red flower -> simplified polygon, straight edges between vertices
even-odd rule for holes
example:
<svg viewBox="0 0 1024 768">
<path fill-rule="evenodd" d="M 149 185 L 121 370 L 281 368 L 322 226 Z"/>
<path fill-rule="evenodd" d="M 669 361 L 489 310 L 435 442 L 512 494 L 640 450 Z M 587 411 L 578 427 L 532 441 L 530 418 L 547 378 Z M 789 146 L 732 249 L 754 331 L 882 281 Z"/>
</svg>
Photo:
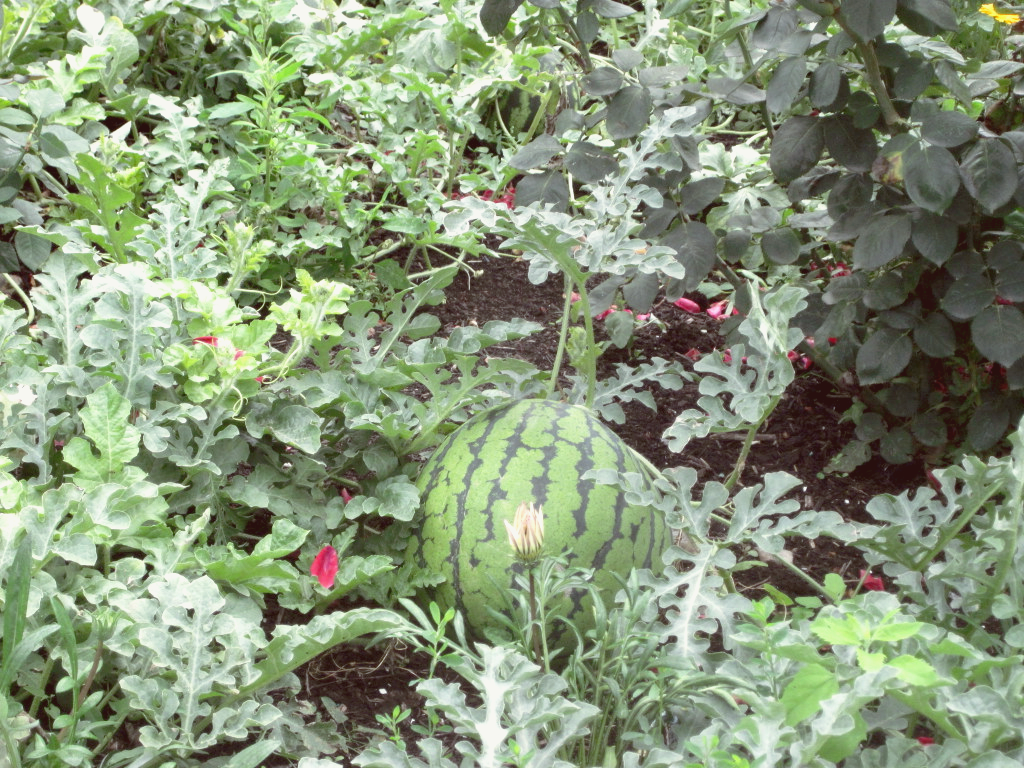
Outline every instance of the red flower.
<svg viewBox="0 0 1024 768">
<path fill-rule="evenodd" d="M 921 736 L 916 738 L 920 744 L 925 745 L 930 745 L 935 744 L 934 738 L 926 736 Z"/>
<path fill-rule="evenodd" d="M 317 578 L 323 588 L 332 588 L 338 569 L 338 558 L 336 550 L 329 545 L 322 548 L 313 561 L 310 570 L 311 574 Z"/>
<path fill-rule="evenodd" d="M 696 348 L 691 348 L 683 355 L 693 361 L 697 361 L 701 357 L 701 353 Z"/>
<path fill-rule="evenodd" d="M 353 497 L 346 487 L 341 487 L 339 494 L 345 504 L 347 504 L 351 501 Z"/>
<path fill-rule="evenodd" d="M 193 345 L 205 344 L 217 348 L 230 347 L 230 345 L 222 341 L 219 337 L 211 336 L 202 336 L 193 338 Z M 237 360 L 244 355 L 244 351 L 242 350 L 235 349 L 233 359 Z"/>
<path fill-rule="evenodd" d="M 869 573 L 869 572 L 862 569 L 860 571 L 860 577 L 862 581 L 862 585 L 865 590 L 872 591 L 885 591 L 885 585 L 882 578 Z"/>
<path fill-rule="evenodd" d="M 699 305 L 695 302 L 686 298 L 681 298 L 672 303 L 678 308 L 689 313 L 699 313 L 701 310 Z"/>
<path fill-rule="evenodd" d="M 618 309 L 616 305 L 612 305 L 611 307 L 596 315 L 595 320 L 602 320 L 611 314 L 617 311 Z"/>
</svg>

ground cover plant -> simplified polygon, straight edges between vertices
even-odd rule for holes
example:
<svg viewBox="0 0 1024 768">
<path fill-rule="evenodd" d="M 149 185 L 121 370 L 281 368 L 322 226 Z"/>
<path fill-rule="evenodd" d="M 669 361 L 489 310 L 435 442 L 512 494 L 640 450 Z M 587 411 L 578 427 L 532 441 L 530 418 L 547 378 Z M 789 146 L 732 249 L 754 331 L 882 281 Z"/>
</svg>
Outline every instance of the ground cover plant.
<svg viewBox="0 0 1024 768">
<path fill-rule="evenodd" d="M 1021 715 L 1024 314 L 1020 20 L 1009 7 L 938 0 L 643 2 L 537 0 L 140 2 L 7 3 L 0 17 L 0 607 L 0 766 L 650 766 L 1010 766 L 1024 762 Z M 672 529 L 671 545 L 637 569 L 608 573 L 594 553 L 635 536 L 630 519 L 533 497 L 483 505 L 489 559 L 507 558 L 508 583 L 487 592 L 495 614 L 480 622 L 446 597 L 445 569 L 421 557 L 425 461 L 462 423 L 530 398 L 618 429 L 630 459 L 558 476 L 563 500 L 595 487 Z M 830 398 L 828 456 L 770 465 L 786 440 L 801 441 L 800 392 Z M 387 669 L 409 689 L 358 721 L 355 701 L 321 684 L 352 666 L 349 683 Z M 475 448 L 442 476 L 469 487 L 507 459 L 497 447 Z M 564 550 L 545 537 L 567 514 L 580 523 Z M 507 303 L 465 310 L 487 279 Z M 847 483 L 843 506 L 819 505 L 823 484 Z M 461 504 L 446 535 L 462 537 Z M 466 533 L 469 561 L 486 555 Z"/>
</svg>

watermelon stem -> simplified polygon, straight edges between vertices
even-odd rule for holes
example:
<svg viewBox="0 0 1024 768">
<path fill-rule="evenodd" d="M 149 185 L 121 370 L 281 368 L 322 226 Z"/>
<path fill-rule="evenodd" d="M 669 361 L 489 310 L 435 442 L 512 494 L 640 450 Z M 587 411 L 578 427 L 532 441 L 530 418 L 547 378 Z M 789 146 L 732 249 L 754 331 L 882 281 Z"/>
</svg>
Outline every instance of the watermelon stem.
<svg viewBox="0 0 1024 768">
<path fill-rule="evenodd" d="M 555 260 L 563 270 L 565 296 L 557 350 L 552 368 L 547 397 L 551 399 L 558 388 L 558 379 L 567 344 L 574 291 L 578 296 L 584 322 L 585 338 L 585 351 L 576 362 L 579 371 L 587 382 L 585 405 L 590 410 L 593 406 L 596 390 L 597 367 L 596 363 L 600 350 L 595 341 L 593 319 L 586 287 L 586 279 L 581 270 L 570 260 L 555 256 Z"/>
</svg>

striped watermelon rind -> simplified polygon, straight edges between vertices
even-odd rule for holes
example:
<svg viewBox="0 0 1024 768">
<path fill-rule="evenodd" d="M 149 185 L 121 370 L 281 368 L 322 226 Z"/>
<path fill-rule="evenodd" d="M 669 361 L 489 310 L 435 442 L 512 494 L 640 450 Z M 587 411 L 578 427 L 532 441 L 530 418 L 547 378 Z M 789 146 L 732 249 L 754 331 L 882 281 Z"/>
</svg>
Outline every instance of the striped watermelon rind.
<svg viewBox="0 0 1024 768">
<path fill-rule="evenodd" d="M 595 568 L 595 584 L 605 593 L 613 593 L 618 583 L 613 574 L 626 577 L 631 569 L 655 567 L 670 543 L 670 532 L 660 513 L 648 507 L 629 505 L 620 488 L 581 478 L 590 469 L 611 469 L 651 478 L 646 464 L 616 435 L 585 408 L 555 401 L 524 400 L 477 415 L 449 436 L 424 466 L 418 482 L 422 500 L 423 520 L 418 542 L 420 563 L 430 572 L 446 579 L 435 588 L 434 597 L 443 608 L 456 607 L 465 611 L 468 626 L 478 633 L 494 623 L 487 609 L 503 606 L 502 590 L 510 587 L 520 566 L 514 558 L 502 520 L 512 521 L 516 509 L 523 501 L 544 507 L 545 553 L 566 555 L 570 565 Z M 569 610 L 577 621 L 586 619 L 577 605 Z"/>
</svg>

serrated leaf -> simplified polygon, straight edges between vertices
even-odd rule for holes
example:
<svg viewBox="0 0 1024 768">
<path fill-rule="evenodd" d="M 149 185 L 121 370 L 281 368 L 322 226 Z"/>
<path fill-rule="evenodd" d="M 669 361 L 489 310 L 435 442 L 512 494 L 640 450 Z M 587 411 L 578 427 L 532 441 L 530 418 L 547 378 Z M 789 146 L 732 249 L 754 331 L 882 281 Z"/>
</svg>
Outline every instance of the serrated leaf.
<svg viewBox="0 0 1024 768">
<path fill-rule="evenodd" d="M 911 200 L 923 208 L 934 213 L 941 214 L 948 208 L 960 187 L 960 175 L 956 161 L 951 153 L 943 147 L 917 144 L 909 148 L 903 155 L 903 168 L 906 191 Z"/>
<path fill-rule="evenodd" d="M 855 268 L 859 270 L 871 270 L 881 268 L 901 256 L 911 234 L 912 227 L 911 218 L 905 214 L 895 214 L 874 217 L 866 231 L 857 238 L 853 251 L 853 260 Z"/>
<path fill-rule="evenodd" d="M 638 86 L 629 86 L 619 91 L 608 104 L 608 115 L 606 119 L 606 125 L 609 136 L 613 139 L 626 139 L 637 135 L 647 126 L 649 117 L 653 108 L 653 102 L 649 91 L 645 88 Z"/>
<path fill-rule="evenodd" d="M 825 60 L 815 69 L 810 78 L 808 96 L 812 106 L 818 109 L 825 109 L 834 103 L 838 98 L 842 74 L 837 63 L 831 60 Z"/>
<path fill-rule="evenodd" d="M 798 30 L 799 23 L 796 11 L 792 8 L 775 5 L 770 7 L 767 12 L 756 24 L 750 38 L 751 45 L 772 52 L 783 49 L 787 40 Z"/>
<path fill-rule="evenodd" d="M 1001 140 L 981 138 L 967 153 L 961 164 L 961 170 L 965 186 L 986 212 L 993 212 L 1010 201 L 1017 189 L 1019 183 L 1016 160 L 1012 152 Z"/>
<path fill-rule="evenodd" d="M 953 326 L 949 319 L 942 312 L 933 312 L 923 319 L 914 329 L 913 334 L 915 343 L 927 356 L 935 358 L 943 358 L 951 356 L 956 350 L 956 340 Z"/>
<path fill-rule="evenodd" d="M 967 426 L 967 440 L 973 450 L 981 452 L 989 450 L 1005 435 L 1010 423 L 1010 410 L 1006 402 L 1002 399 L 984 400 L 975 410 Z"/>
<path fill-rule="evenodd" d="M 979 352 L 988 359 L 1008 367 L 1024 356 L 1024 315 L 1015 307 L 1002 305 L 988 306 L 979 312 L 971 324 L 972 339 Z"/>
<path fill-rule="evenodd" d="M 620 71 L 611 67 L 598 67 L 583 77 L 581 82 L 584 92 L 597 97 L 609 96 L 621 90 L 624 78 Z"/>
<path fill-rule="evenodd" d="M 764 254 L 769 260 L 777 264 L 785 265 L 794 263 L 800 255 L 801 242 L 798 236 L 791 228 L 786 227 L 764 233 L 761 240 L 761 247 Z"/>
<path fill-rule="evenodd" d="M 984 272 L 974 271 L 958 277 L 949 287 L 941 302 L 942 309 L 953 318 L 959 320 L 967 320 L 975 317 L 985 308 L 991 305 L 996 297 L 995 291 L 990 279 Z"/>
<path fill-rule="evenodd" d="M 496 36 L 503 32 L 515 11 L 519 8 L 524 0 L 485 0 L 479 14 L 483 28 L 489 35 Z"/>
<path fill-rule="evenodd" d="M 707 225 L 699 221 L 691 221 L 681 224 L 662 237 L 660 244 L 672 248 L 676 251 L 676 258 L 686 271 L 683 283 L 683 292 L 694 289 L 710 272 L 714 265 L 717 252 L 717 240 Z"/>
<path fill-rule="evenodd" d="M 556 210 L 564 210 L 569 200 L 569 191 L 568 184 L 563 174 L 554 170 L 550 170 L 537 173 L 528 174 L 519 181 L 516 190 L 516 206 L 528 206 L 535 202 L 553 205 Z"/>
<path fill-rule="evenodd" d="M 766 106 L 770 112 L 779 113 L 790 109 L 797 97 L 804 82 L 807 70 L 805 57 L 800 56 L 784 59 L 775 69 L 766 91 Z"/>
<path fill-rule="evenodd" d="M 712 176 L 687 183 L 681 190 L 682 203 L 679 211 L 685 215 L 692 216 L 701 212 L 718 199 L 725 186 L 725 179 L 716 176 Z"/>
<path fill-rule="evenodd" d="M 981 124 L 974 118 L 961 112 L 949 110 L 943 110 L 924 119 L 921 125 L 921 135 L 924 140 L 936 146 L 951 148 L 962 145 L 976 136 Z"/>
<path fill-rule="evenodd" d="M 590 9 L 596 14 L 604 18 L 615 19 L 621 18 L 636 13 L 634 9 L 627 5 L 610 0 L 591 0 Z"/>
<path fill-rule="evenodd" d="M 955 31 L 958 27 L 957 18 L 948 0 L 900 0 L 897 10 L 897 15 L 901 22 L 914 32 L 925 37 L 933 37 L 944 31 Z"/>
<path fill-rule="evenodd" d="M 531 170 L 547 164 L 554 156 L 562 151 L 562 145 L 555 137 L 544 133 L 522 148 L 508 161 L 511 166 L 519 170 Z"/>
<path fill-rule="evenodd" d="M 100 455 L 99 460 L 86 462 L 77 468 L 87 473 L 92 479 L 109 480 L 116 476 L 124 465 L 138 454 L 141 433 L 130 421 L 132 407 L 130 402 L 119 394 L 111 382 L 85 398 L 87 405 L 79 413 L 87 437 L 94 444 Z M 77 458 L 81 461 L 82 457 L 80 453 Z"/>
<path fill-rule="evenodd" d="M 576 178 L 585 183 L 595 183 L 599 182 L 618 169 L 618 163 L 612 153 L 604 148 L 585 140 L 574 142 L 563 161 L 567 170 Z"/>
<path fill-rule="evenodd" d="M 959 233 L 956 223 L 949 219 L 927 212 L 923 212 L 914 219 L 912 227 L 912 243 L 919 253 L 934 264 L 940 266 L 946 262 L 953 254 L 957 246 Z"/>
<path fill-rule="evenodd" d="M 771 146 L 769 164 L 779 183 L 787 183 L 804 174 L 816 165 L 824 149 L 824 137 L 821 124 L 817 118 L 808 116 L 796 116 L 788 119 L 777 130 Z"/>
<path fill-rule="evenodd" d="M 809 664 L 799 669 L 784 690 L 780 700 L 786 711 L 785 723 L 790 726 L 796 725 L 818 713 L 820 702 L 838 692 L 839 686 L 835 672 L 819 664 Z"/>
<path fill-rule="evenodd" d="M 861 41 L 867 42 L 882 34 L 895 16 L 897 9 L 897 0 L 858 0 L 854 2 L 846 2 L 842 4 L 840 12 L 848 27 Z"/>
<path fill-rule="evenodd" d="M 834 159 L 848 169 L 859 173 L 869 171 L 878 155 L 878 148 L 873 130 L 858 128 L 847 114 L 831 115 L 822 122 L 823 127 L 825 146 Z"/>
<path fill-rule="evenodd" d="M 866 386 L 884 383 L 893 379 L 905 369 L 912 357 L 913 345 L 907 335 L 893 329 L 883 327 L 876 330 L 858 350 L 856 358 L 856 372 L 861 385 Z"/>
</svg>

